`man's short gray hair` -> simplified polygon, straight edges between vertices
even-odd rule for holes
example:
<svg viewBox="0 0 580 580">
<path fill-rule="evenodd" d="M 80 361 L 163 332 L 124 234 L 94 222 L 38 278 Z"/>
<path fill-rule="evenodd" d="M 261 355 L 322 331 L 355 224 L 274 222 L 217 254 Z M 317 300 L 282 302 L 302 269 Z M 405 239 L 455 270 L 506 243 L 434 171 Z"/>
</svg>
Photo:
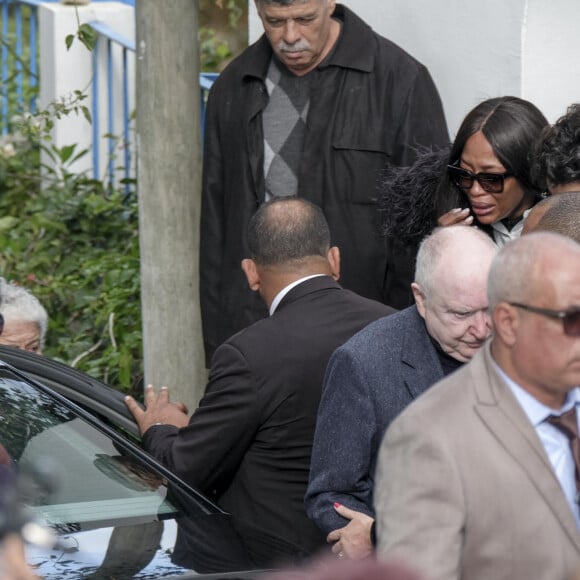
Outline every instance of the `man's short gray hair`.
<svg viewBox="0 0 580 580">
<path fill-rule="evenodd" d="M 423 239 L 418 250 L 416 261 L 414 281 L 418 284 L 426 297 L 431 296 L 437 289 L 433 287 L 433 277 L 442 256 L 454 245 L 458 245 L 467 240 L 474 240 L 489 247 L 492 251 L 497 251 L 497 247 L 489 236 L 477 228 L 470 226 L 455 225 L 453 226 L 435 228 L 432 233 Z"/>
<path fill-rule="evenodd" d="M 533 301 L 537 298 L 534 294 L 538 292 L 538 270 L 542 270 L 542 260 L 548 250 L 555 242 L 578 246 L 573 240 L 558 234 L 549 232 L 535 232 L 525 235 L 504 245 L 492 263 L 488 283 L 488 298 L 490 313 L 502 302 L 524 302 Z"/>
<path fill-rule="evenodd" d="M 48 324 L 48 315 L 45 309 L 36 297 L 26 289 L 0 277 L 0 312 L 6 321 L 19 321 L 35 323 L 38 327 L 40 332 L 40 342 L 41 348 L 43 348 Z"/>
</svg>

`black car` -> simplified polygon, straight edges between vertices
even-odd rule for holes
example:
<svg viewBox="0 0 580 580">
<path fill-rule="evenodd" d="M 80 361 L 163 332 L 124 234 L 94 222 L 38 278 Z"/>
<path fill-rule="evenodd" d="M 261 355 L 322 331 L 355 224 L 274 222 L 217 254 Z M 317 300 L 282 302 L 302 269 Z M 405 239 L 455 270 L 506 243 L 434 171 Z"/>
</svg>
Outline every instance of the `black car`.
<svg viewBox="0 0 580 580">
<path fill-rule="evenodd" d="M 52 532 L 27 546 L 27 559 L 44 579 L 203 578 L 237 578 L 258 577 L 230 523 L 229 515 L 167 470 L 139 448 L 137 426 L 125 406 L 122 394 L 85 374 L 48 358 L 8 347 L 0 347 L 0 441 L 18 468 L 17 501 L 11 511 L 11 519 L 34 523 L 29 528 Z"/>
</svg>

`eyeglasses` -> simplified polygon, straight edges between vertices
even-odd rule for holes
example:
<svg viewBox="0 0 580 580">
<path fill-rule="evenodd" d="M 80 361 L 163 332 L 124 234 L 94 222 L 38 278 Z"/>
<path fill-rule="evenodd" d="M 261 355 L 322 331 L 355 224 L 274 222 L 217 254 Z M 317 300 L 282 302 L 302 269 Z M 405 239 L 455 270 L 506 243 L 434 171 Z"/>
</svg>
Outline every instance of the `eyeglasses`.
<svg viewBox="0 0 580 580">
<path fill-rule="evenodd" d="M 580 306 L 576 306 L 564 311 L 553 310 L 512 302 L 508 303 L 515 307 L 556 319 L 561 319 L 563 323 L 564 333 L 570 336 L 580 336 Z"/>
<path fill-rule="evenodd" d="M 4 327 L 4 317 L 0 312 L 0 334 L 2 334 Z"/>
<path fill-rule="evenodd" d="M 499 193 L 503 192 L 505 179 L 514 175 L 512 172 L 499 173 L 481 172 L 476 174 L 455 165 L 448 165 L 447 169 L 451 177 L 453 183 L 463 190 L 467 190 L 471 188 L 476 180 L 479 183 L 483 190 L 489 193 Z"/>
</svg>

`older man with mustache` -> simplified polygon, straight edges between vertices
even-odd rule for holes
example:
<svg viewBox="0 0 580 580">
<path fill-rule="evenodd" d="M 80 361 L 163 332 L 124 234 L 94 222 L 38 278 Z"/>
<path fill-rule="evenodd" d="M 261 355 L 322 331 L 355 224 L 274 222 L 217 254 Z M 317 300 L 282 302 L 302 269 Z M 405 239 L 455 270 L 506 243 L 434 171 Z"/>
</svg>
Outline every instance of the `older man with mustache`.
<svg viewBox="0 0 580 580">
<path fill-rule="evenodd" d="M 331 0 L 255 0 L 265 34 L 224 70 L 210 91 L 206 117 L 201 219 L 200 260 L 201 308 L 207 363 L 220 342 L 267 314 L 263 304 L 249 292 L 238 266 L 246 254 L 244 236 L 249 219 L 259 206 L 272 197 L 301 196 L 321 207 L 328 221 L 333 239 L 343 254 L 341 284 L 348 289 L 401 309 L 412 302 L 410 287 L 414 258 L 400 248 L 398 242 L 381 237 L 377 185 L 384 167 L 409 165 L 416 158 L 417 147 L 446 144 L 448 137 L 440 98 L 427 69 L 397 46 L 380 36 L 346 7 Z"/>
</svg>

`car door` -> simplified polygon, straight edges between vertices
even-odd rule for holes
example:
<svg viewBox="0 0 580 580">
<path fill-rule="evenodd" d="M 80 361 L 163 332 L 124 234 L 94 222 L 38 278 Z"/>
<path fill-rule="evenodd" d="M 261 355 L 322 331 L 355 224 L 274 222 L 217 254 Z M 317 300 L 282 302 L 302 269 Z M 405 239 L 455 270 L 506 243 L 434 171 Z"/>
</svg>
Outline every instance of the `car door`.
<svg viewBox="0 0 580 580">
<path fill-rule="evenodd" d="M 32 381 L 0 361 L 0 441 L 12 459 L 18 474 L 16 489 L 17 498 L 9 515 L 13 519 L 51 533 L 30 538 L 26 556 L 43 579 L 83 578 L 165 578 L 194 575 L 198 578 L 217 573 L 224 578 L 241 576 L 232 572 L 251 570 L 252 566 L 239 539 L 229 524 L 229 516 L 211 502 L 176 478 L 126 438 L 84 410 L 44 385 Z"/>
</svg>

